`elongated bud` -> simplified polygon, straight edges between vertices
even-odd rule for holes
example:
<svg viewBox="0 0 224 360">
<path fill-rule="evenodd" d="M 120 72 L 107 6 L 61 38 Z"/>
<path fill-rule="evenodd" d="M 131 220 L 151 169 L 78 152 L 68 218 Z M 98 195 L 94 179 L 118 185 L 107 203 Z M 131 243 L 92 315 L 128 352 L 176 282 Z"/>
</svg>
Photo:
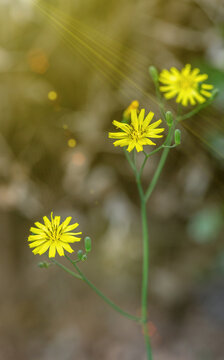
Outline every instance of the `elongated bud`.
<svg viewBox="0 0 224 360">
<path fill-rule="evenodd" d="M 83 255 L 83 251 L 81 250 L 80 249 L 77 253 L 78 259 L 81 260 L 82 260 Z"/>
<path fill-rule="evenodd" d="M 176 145 L 180 145 L 181 143 L 181 132 L 178 128 L 177 130 L 176 128 L 174 137 L 175 139 L 175 143 Z"/>
<path fill-rule="evenodd" d="M 91 238 L 87 236 L 87 238 L 86 236 L 84 240 L 85 246 L 85 250 L 87 253 L 91 251 Z"/>
<path fill-rule="evenodd" d="M 159 78 L 158 72 L 157 70 L 154 66 L 150 66 L 149 68 L 149 72 L 154 82 L 158 82 Z"/>
<path fill-rule="evenodd" d="M 173 122 L 173 116 L 171 111 L 167 111 L 165 115 L 165 117 L 167 124 L 169 127 L 172 126 Z"/>
<path fill-rule="evenodd" d="M 45 262 L 39 262 L 38 265 L 38 267 L 43 268 L 47 268 L 52 264 Z"/>
</svg>

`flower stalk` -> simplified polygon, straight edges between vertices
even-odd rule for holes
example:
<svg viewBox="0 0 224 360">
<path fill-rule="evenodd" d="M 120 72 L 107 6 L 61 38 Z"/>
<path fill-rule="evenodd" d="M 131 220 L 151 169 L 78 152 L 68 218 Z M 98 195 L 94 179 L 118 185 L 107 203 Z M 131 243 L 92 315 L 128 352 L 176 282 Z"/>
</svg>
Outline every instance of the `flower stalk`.
<svg viewBox="0 0 224 360">
<path fill-rule="evenodd" d="M 37 254 L 41 255 L 49 250 L 48 256 L 51 258 L 55 257 L 56 250 L 60 256 L 65 256 L 75 269 L 75 272 L 53 259 L 51 261 L 76 279 L 84 281 L 98 296 L 114 310 L 123 316 L 141 325 L 143 330 L 147 356 L 147 360 L 152 360 L 152 350 L 148 327 L 148 299 L 149 277 L 149 262 L 150 248 L 147 215 L 147 204 L 157 184 L 167 159 L 170 149 L 180 145 L 181 141 L 181 131 L 175 127 L 180 121 L 185 120 L 195 115 L 202 109 L 211 104 L 219 92 L 211 85 L 203 82 L 208 78 L 207 74 L 201 74 L 199 69 L 191 69 L 189 63 L 180 71 L 173 67 L 169 70 L 164 70 L 159 74 L 155 67 L 150 67 L 149 72 L 154 83 L 159 107 L 162 117 L 168 128 L 168 133 L 163 143 L 154 150 L 148 153 L 143 148 L 143 146 L 152 145 L 157 145 L 151 139 L 162 138 L 164 129 L 158 126 L 162 123 L 162 119 L 152 122 L 154 112 L 149 112 L 145 117 L 145 109 L 139 110 L 139 102 L 135 99 L 123 113 L 123 118 L 121 122 L 114 120 L 113 123 L 120 132 L 109 132 L 109 138 L 115 139 L 114 146 L 118 146 L 123 147 L 125 156 L 130 166 L 134 173 L 140 200 L 143 250 L 142 273 L 141 304 L 141 316 L 138 317 L 131 314 L 122 309 L 100 291 L 83 273 L 77 263 L 85 261 L 92 248 L 91 237 L 84 238 L 85 254 L 81 249 L 77 253 L 77 259 L 74 260 L 64 253 L 65 250 L 70 253 L 74 251 L 69 244 L 80 241 L 82 239 L 76 236 L 83 233 L 80 232 L 73 232 L 79 224 L 77 223 L 70 225 L 71 217 L 67 217 L 65 221 L 61 223 L 59 215 L 54 217 L 52 212 L 50 221 L 46 216 L 43 218 L 44 224 L 37 222 L 35 223 L 36 227 L 30 227 L 31 234 L 28 239 L 29 245 L 35 255 Z M 148 159 L 161 150 L 162 153 L 155 172 L 148 186 L 144 189 L 142 183 L 142 175 Z M 178 104 L 178 110 L 176 118 L 170 111 L 165 111 L 165 100 L 162 96 L 161 92 L 165 93 L 164 96 L 167 100 L 175 97 Z M 187 107 L 189 102 L 192 106 L 198 104 L 194 109 L 189 112 L 182 114 L 183 107 Z M 139 168 L 138 163 L 137 153 L 142 151 L 145 157 Z M 47 268 L 51 265 L 47 263 L 39 263 L 40 268 Z"/>
</svg>

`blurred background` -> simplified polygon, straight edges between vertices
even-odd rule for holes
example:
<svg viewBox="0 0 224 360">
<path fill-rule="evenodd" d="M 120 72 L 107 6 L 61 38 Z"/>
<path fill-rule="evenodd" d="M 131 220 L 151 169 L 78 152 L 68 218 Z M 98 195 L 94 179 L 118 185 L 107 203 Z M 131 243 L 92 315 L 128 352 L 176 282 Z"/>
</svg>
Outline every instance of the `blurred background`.
<svg viewBox="0 0 224 360">
<path fill-rule="evenodd" d="M 80 223 L 80 232 L 93 238 L 93 249 L 87 261 L 81 265 L 83 272 L 109 297 L 122 307 L 137 315 L 140 311 L 141 267 L 142 250 L 139 201 L 134 178 L 120 148 L 114 148 L 107 134 L 113 129 L 112 119 L 120 120 L 124 109 L 136 98 L 148 111 L 153 110 L 159 116 L 152 82 L 148 74 L 148 66 L 153 64 L 160 70 L 174 66 L 180 68 L 188 62 L 210 75 L 208 81 L 221 90 L 214 104 L 180 126 L 183 138 L 181 146 L 171 151 L 164 170 L 148 207 L 151 254 L 149 309 L 149 325 L 155 360 L 223 360 L 224 310 L 224 250 L 223 246 L 224 228 L 224 6 L 223 0 L 111 0 L 60 0 L 37 2 L 30 0 L 0 0 L 0 216 L 1 238 L 0 265 L 0 360 L 87 360 L 146 359 L 141 328 L 113 311 L 83 283 L 75 280 L 56 266 L 41 270 L 36 264 L 46 258 L 33 255 L 27 244 L 30 226 L 52 212 L 64 218 L 71 215 Z M 145 187 L 152 176 L 159 158 L 155 155 L 145 169 L 143 180 Z M 175 103 L 170 101 L 169 108 L 175 112 Z M 74 245 L 75 251 L 84 245 Z"/>
</svg>

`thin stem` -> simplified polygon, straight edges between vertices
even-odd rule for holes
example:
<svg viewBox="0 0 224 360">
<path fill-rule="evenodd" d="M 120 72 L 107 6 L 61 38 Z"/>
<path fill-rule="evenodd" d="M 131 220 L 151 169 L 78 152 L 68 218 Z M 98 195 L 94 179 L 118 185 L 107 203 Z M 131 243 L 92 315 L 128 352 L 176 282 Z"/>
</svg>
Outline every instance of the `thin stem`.
<svg viewBox="0 0 224 360">
<path fill-rule="evenodd" d="M 143 200 L 144 200 L 145 196 L 142 186 L 141 181 L 141 175 L 140 171 L 139 174 L 137 171 L 136 176 L 136 180 L 137 186 L 139 193 L 140 199 Z"/>
<path fill-rule="evenodd" d="M 68 257 L 70 256 L 65 255 L 65 256 L 72 264 L 75 268 L 76 270 L 79 274 L 81 279 L 93 289 L 102 299 L 116 311 L 127 318 L 139 323 L 143 322 L 142 321 L 141 318 L 134 316 L 130 314 L 123 310 L 107 297 L 91 282 L 87 279 L 87 278 L 82 272 L 74 261 Z"/>
<path fill-rule="evenodd" d="M 55 260 L 52 260 L 52 262 L 58 266 L 71 275 L 76 278 L 82 280 L 82 277 L 79 275 L 75 273 L 60 263 Z"/>
<path fill-rule="evenodd" d="M 148 158 L 156 153 L 162 149 L 164 145 L 162 145 L 160 146 L 148 154 L 147 153 L 147 158 Z"/>
<path fill-rule="evenodd" d="M 218 94 L 218 90 L 216 88 L 213 92 L 211 97 L 205 102 L 196 107 L 195 109 L 184 115 L 177 116 L 177 121 L 182 121 L 192 117 L 199 112 L 199 111 L 208 106 L 213 102 L 215 98 Z"/>
<path fill-rule="evenodd" d="M 166 161 L 170 148 L 175 128 L 175 121 L 171 127 L 170 127 L 168 135 L 164 145 L 164 149 L 162 154 L 157 168 L 155 172 L 151 182 L 149 185 L 145 195 L 146 201 L 148 200 L 152 193 L 156 185 L 161 173 Z"/>
<path fill-rule="evenodd" d="M 143 324 L 143 329 L 146 348 L 147 354 L 147 358 L 148 360 L 152 360 L 152 353 L 150 341 L 147 324 L 148 322 L 148 309 L 147 311 L 148 305 L 148 280 L 149 258 L 149 247 L 148 228 L 147 221 L 146 202 L 145 200 L 141 200 L 141 213 L 142 221 L 143 243 L 143 253 L 142 284 L 142 298 L 141 303 L 142 313 L 141 313 Z"/>
<path fill-rule="evenodd" d="M 136 173 L 136 169 L 135 165 L 132 160 L 129 153 L 128 153 L 126 149 L 124 149 L 124 153 L 126 158 L 127 159 L 130 166 L 134 172 L 135 173 Z"/>
<path fill-rule="evenodd" d="M 139 172 L 139 176 L 141 177 L 146 163 L 148 158 L 148 154 L 145 152 L 144 151 L 145 158 L 143 162 Z"/>
</svg>

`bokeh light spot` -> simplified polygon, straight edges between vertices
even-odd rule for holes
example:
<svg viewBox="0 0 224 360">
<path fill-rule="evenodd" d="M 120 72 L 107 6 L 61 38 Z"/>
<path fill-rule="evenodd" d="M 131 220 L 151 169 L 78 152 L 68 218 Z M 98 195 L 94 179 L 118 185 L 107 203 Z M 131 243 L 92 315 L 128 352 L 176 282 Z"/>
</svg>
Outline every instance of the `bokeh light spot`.
<svg viewBox="0 0 224 360">
<path fill-rule="evenodd" d="M 75 147 L 77 143 L 75 139 L 74 138 L 70 138 L 67 143 L 69 144 L 67 145 L 71 148 L 74 148 Z"/>
<path fill-rule="evenodd" d="M 47 56 L 45 52 L 41 49 L 32 49 L 28 54 L 28 62 L 30 69 L 34 72 L 38 74 L 44 74 L 47 70 L 49 67 L 48 57 Z"/>
<path fill-rule="evenodd" d="M 50 91 L 48 94 L 48 99 L 51 101 L 55 101 L 58 97 L 58 96 L 57 92 L 53 91 Z"/>
<path fill-rule="evenodd" d="M 81 166 L 85 164 L 86 160 L 86 159 L 85 155 L 81 152 L 77 152 L 73 155 L 72 160 L 73 164 L 78 165 L 76 166 Z"/>
</svg>

